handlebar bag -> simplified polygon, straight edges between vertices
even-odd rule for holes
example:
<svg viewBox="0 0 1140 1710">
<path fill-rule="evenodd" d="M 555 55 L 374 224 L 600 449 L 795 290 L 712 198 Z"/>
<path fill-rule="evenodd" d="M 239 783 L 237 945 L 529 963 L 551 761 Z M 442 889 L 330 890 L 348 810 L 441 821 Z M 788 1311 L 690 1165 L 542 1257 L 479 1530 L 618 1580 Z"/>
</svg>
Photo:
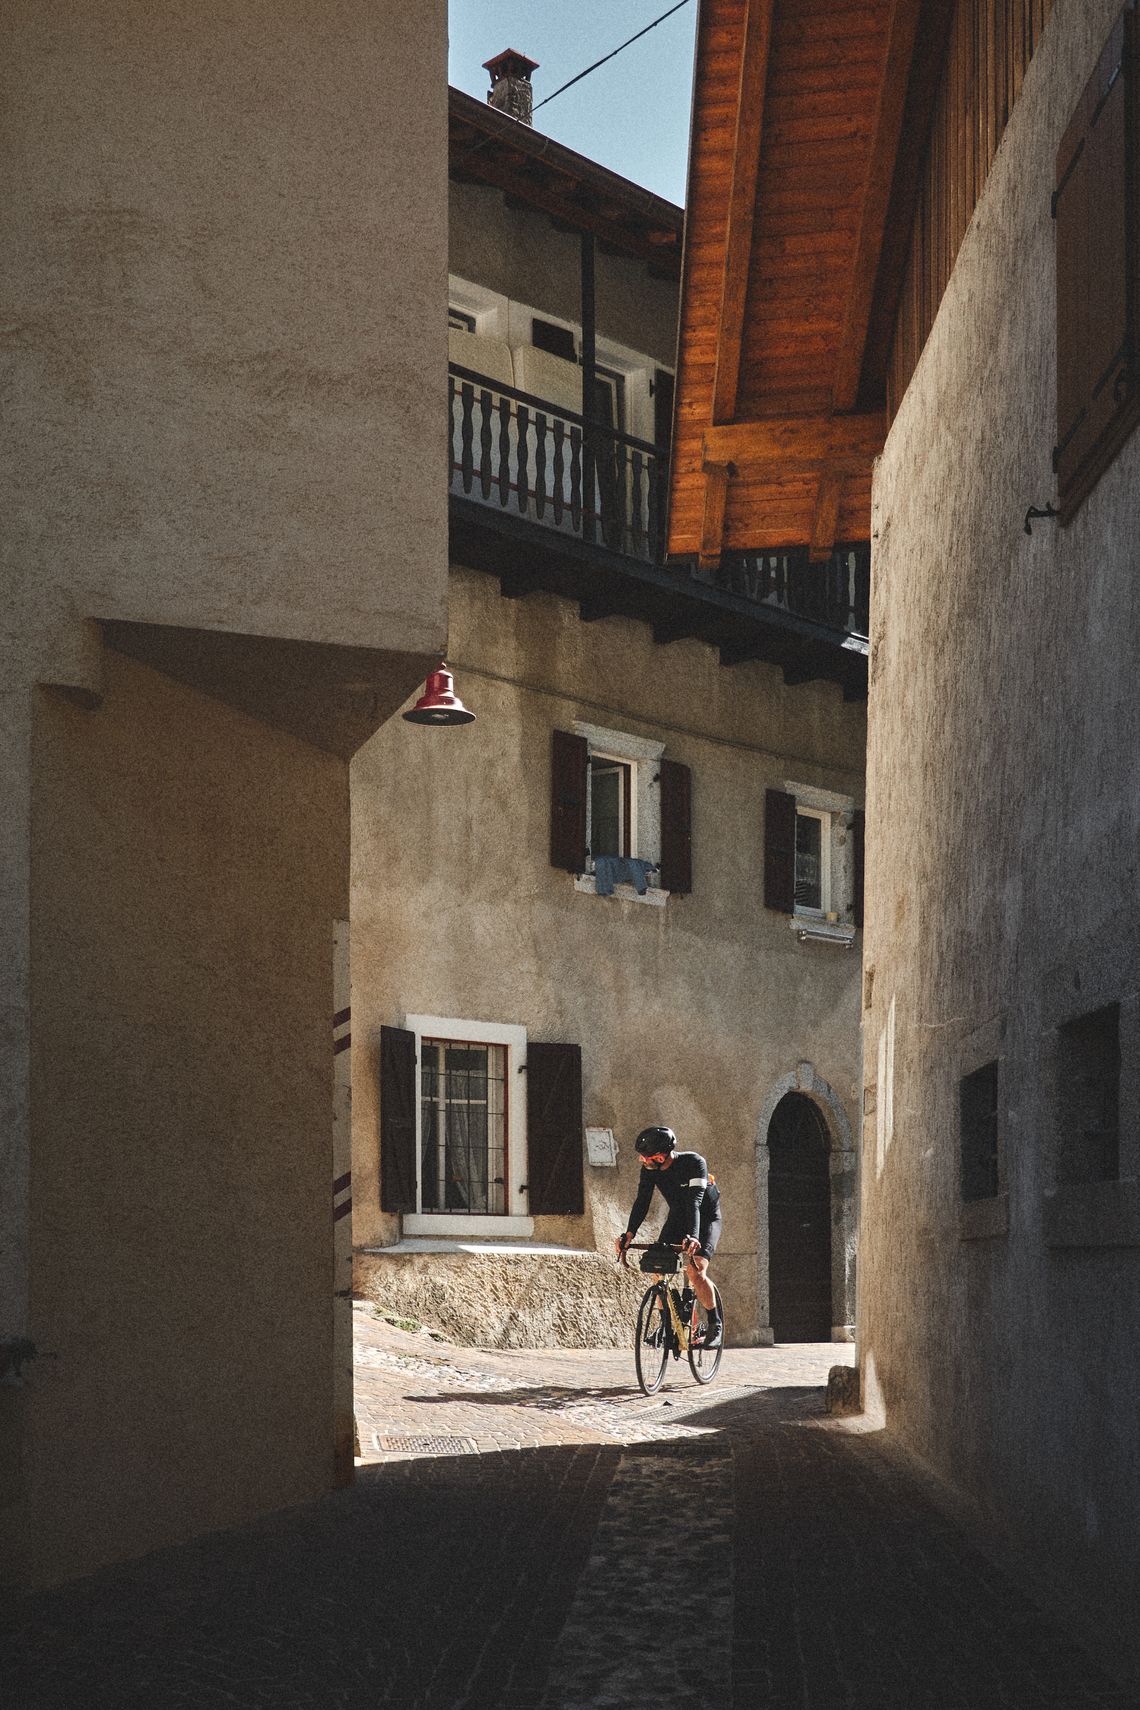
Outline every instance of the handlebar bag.
<svg viewBox="0 0 1140 1710">
<path fill-rule="evenodd" d="M 674 1274 L 681 1268 L 681 1254 L 670 1247 L 654 1245 L 647 1248 L 640 1256 L 639 1268 L 643 1273 Z"/>
</svg>

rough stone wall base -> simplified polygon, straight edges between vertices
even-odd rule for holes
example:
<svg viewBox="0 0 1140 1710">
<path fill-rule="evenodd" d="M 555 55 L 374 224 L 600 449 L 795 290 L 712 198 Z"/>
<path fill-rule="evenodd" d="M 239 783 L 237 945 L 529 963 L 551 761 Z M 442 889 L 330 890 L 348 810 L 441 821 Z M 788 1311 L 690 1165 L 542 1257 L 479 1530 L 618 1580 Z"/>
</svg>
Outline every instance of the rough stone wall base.
<svg viewBox="0 0 1140 1710">
<path fill-rule="evenodd" d="M 631 1342 L 637 1306 L 649 1280 L 634 1270 L 622 1271 L 604 1255 L 587 1253 L 570 1257 L 545 1254 L 409 1253 L 357 1253 L 354 1258 L 354 1292 L 387 1314 L 412 1319 L 438 1330 L 459 1345 L 494 1348 L 623 1346 Z"/>
</svg>

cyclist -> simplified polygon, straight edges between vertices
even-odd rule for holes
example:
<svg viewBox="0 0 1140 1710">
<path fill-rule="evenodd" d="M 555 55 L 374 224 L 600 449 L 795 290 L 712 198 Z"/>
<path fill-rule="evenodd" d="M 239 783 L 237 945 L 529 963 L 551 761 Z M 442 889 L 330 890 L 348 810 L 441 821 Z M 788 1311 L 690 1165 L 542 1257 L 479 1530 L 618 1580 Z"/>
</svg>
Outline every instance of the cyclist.
<svg viewBox="0 0 1140 1710">
<path fill-rule="evenodd" d="M 706 1272 L 719 1240 L 722 1222 L 719 1191 L 703 1157 L 694 1152 L 676 1151 L 676 1136 L 669 1127 L 653 1126 L 641 1131 L 634 1144 L 643 1164 L 637 1194 L 625 1232 L 614 1241 L 619 1258 L 633 1239 L 649 1209 L 655 1187 L 666 1201 L 669 1213 L 657 1241 L 682 1246 L 689 1284 L 708 1315 L 704 1346 L 718 1346 L 723 1333 L 715 1293 Z"/>
</svg>

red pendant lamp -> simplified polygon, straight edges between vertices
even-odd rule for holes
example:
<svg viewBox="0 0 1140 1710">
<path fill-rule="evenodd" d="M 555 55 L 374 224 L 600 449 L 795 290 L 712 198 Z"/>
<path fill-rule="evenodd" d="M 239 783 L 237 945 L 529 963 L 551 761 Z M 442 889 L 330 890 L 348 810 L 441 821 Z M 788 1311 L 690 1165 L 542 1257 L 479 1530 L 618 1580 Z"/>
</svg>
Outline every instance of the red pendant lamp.
<svg viewBox="0 0 1140 1710">
<path fill-rule="evenodd" d="M 444 661 L 440 667 L 427 676 L 423 693 L 413 708 L 402 715 L 405 720 L 417 724 L 451 726 L 473 722 L 476 715 L 467 709 L 454 691 L 452 674 Z"/>
</svg>

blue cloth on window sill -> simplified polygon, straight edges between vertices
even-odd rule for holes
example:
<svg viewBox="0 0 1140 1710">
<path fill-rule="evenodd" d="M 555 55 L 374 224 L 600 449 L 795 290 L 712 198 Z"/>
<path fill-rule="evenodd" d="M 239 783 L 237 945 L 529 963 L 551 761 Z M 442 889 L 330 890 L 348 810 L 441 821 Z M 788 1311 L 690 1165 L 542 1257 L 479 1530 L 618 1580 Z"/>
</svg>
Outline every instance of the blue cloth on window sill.
<svg viewBox="0 0 1140 1710">
<path fill-rule="evenodd" d="M 648 874 L 657 871 L 657 865 L 642 859 L 603 855 L 594 857 L 595 893 L 604 896 L 612 895 L 616 884 L 623 883 L 633 885 L 638 895 L 645 895 L 648 887 Z"/>
</svg>

